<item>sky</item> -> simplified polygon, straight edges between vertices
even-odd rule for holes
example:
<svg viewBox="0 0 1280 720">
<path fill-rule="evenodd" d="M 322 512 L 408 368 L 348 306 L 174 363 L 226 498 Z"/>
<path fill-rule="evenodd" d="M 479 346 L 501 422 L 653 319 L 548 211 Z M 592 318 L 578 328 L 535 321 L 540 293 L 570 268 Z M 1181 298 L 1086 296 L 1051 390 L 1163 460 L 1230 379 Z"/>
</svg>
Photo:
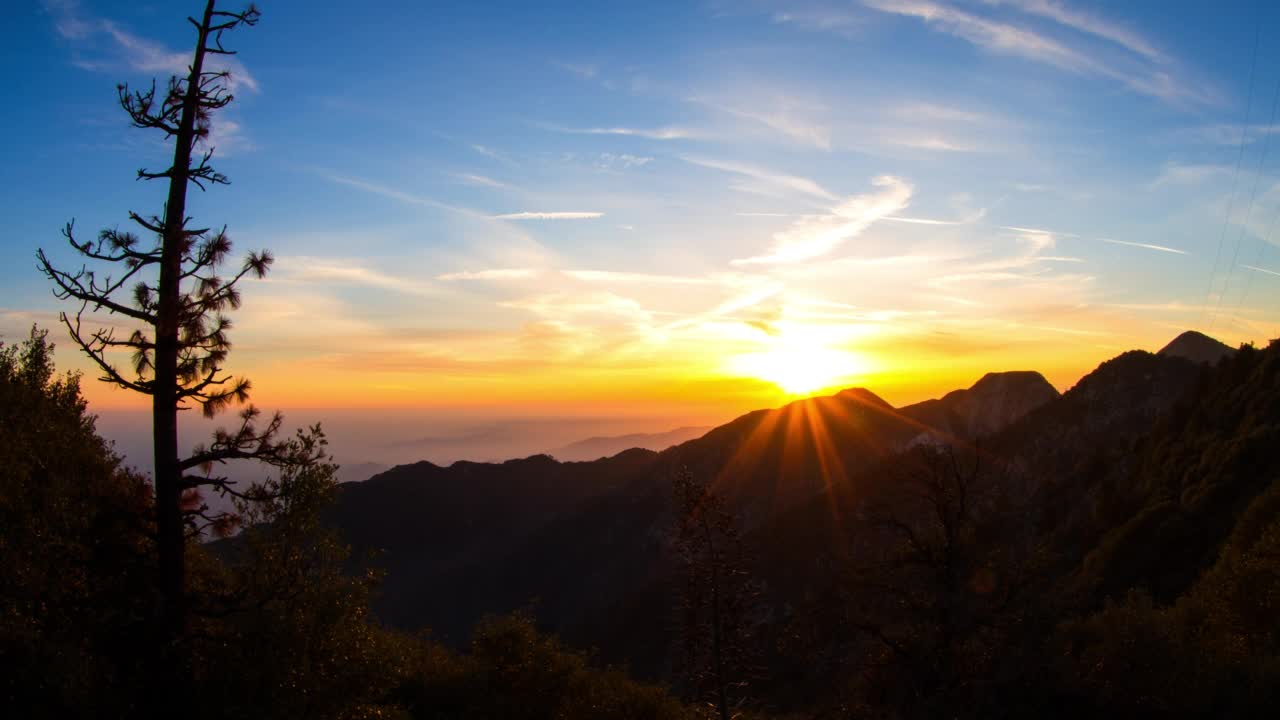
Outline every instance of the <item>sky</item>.
<svg viewBox="0 0 1280 720">
<path fill-rule="evenodd" d="M 853 0 L 822 3 L 377 3 L 262 2 L 262 23 L 227 36 L 235 104 L 213 118 L 214 163 L 233 183 L 191 196 L 190 212 L 202 226 L 226 227 L 239 252 L 268 247 L 277 259 L 269 276 L 245 284 L 227 369 L 254 380 L 254 401 L 263 406 L 435 413 L 433 417 L 644 417 L 657 429 L 714 422 L 809 393 L 864 385 L 898 406 L 970 385 L 988 371 L 1034 369 L 1064 390 L 1102 361 L 1131 348 L 1156 350 L 1184 329 L 1198 329 L 1230 343 L 1265 343 L 1280 330 L 1280 141 L 1280 7 L 1268 2 L 1098 2 L 1043 0 Z M 53 331 L 61 367 L 83 369 L 92 407 L 107 412 L 141 407 L 140 399 L 101 383 L 58 326 L 59 303 L 34 264 L 38 247 L 64 266 L 78 263 L 58 232 L 71 219 L 81 237 L 128 223 L 127 212 L 159 213 L 165 187 L 134 179 L 138 167 L 164 167 L 164 138 L 129 127 L 115 101 L 117 82 L 140 88 L 185 67 L 200 3 L 49 0 L 12 7 L 0 34 L 9 101 L 0 107 L 5 162 L 0 163 L 0 335 L 11 343 L 36 323 Z"/>
</svg>

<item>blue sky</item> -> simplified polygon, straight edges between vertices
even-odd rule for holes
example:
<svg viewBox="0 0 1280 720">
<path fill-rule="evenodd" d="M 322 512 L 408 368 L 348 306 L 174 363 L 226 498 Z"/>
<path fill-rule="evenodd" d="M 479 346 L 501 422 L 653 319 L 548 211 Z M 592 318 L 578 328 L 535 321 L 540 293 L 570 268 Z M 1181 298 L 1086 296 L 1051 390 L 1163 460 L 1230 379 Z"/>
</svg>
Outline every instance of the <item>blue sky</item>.
<svg viewBox="0 0 1280 720">
<path fill-rule="evenodd" d="M 1183 329 L 1198 328 L 1233 343 L 1274 338 L 1280 325 L 1280 190 L 1274 116 L 1280 84 L 1280 9 L 1268 3 L 1109 3 L 1039 0 L 870 0 L 832 3 L 381 4 L 376 8 L 296 2 L 262 2 L 262 23 L 231 36 L 236 103 L 214 121 L 215 162 L 234 184 L 196 196 L 191 212 L 201 223 L 227 225 L 239 249 L 270 247 L 279 259 L 269 279 L 246 286 L 232 367 L 255 378 L 260 398 L 286 405 L 547 407 L 569 412 L 665 407 L 683 422 L 767 404 L 791 394 L 862 383 L 901 403 L 970 383 L 987 370 L 1038 368 L 1061 388 L 1125 348 L 1155 349 Z M 164 188 L 132 179 L 136 168 L 164 163 L 162 140 L 129 128 L 113 100 L 117 81 L 138 85 L 183 67 L 198 4 L 49 1 L 15 7 L 1 33 L 10 100 L 0 111 L 6 134 L 0 203 L 9 222 L 0 237 L 0 333 L 15 338 L 33 321 L 53 327 L 59 307 L 35 267 L 36 248 L 59 248 L 61 225 L 73 217 L 81 234 L 125 223 L 127 210 L 158 212 Z M 91 383 L 96 404 L 129 402 Z M 64 344 L 61 363 L 85 368 Z"/>
</svg>

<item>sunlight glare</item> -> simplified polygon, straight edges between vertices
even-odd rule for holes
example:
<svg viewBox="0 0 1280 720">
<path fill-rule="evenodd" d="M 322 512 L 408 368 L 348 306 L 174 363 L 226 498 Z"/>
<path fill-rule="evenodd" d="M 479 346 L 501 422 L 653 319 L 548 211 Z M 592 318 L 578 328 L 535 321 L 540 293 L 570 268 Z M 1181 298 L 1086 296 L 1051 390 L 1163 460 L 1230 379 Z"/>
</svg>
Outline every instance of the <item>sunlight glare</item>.
<svg viewBox="0 0 1280 720">
<path fill-rule="evenodd" d="M 765 351 L 740 355 L 732 359 L 731 368 L 735 374 L 754 377 L 773 383 L 789 395 L 808 395 L 837 385 L 849 378 L 865 372 L 867 363 L 859 356 L 850 352 L 829 347 L 817 341 L 784 336 Z"/>
</svg>

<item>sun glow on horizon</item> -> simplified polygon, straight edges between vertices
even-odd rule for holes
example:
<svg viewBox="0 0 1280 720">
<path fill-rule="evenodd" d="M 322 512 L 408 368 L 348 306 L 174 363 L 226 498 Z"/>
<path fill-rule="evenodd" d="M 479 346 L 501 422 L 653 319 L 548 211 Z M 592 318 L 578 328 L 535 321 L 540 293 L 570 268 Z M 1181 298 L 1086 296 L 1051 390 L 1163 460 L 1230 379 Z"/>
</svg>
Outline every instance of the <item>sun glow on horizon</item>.
<svg viewBox="0 0 1280 720">
<path fill-rule="evenodd" d="M 788 332 L 777 336 L 766 350 L 734 356 L 729 363 L 729 369 L 735 375 L 752 377 L 772 383 L 789 395 L 805 396 L 840 385 L 866 373 L 870 368 L 867 359 L 859 354 L 829 346 L 812 334 Z"/>
</svg>

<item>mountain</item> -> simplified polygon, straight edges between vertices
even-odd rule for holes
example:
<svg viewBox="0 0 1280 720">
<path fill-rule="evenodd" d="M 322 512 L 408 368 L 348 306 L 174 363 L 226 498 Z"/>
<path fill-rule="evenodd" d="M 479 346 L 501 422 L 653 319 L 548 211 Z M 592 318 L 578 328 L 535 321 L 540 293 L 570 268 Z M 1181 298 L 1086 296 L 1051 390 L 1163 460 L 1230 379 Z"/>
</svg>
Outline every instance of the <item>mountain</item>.
<svg viewBox="0 0 1280 720">
<path fill-rule="evenodd" d="M 902 408 L 901 413 L 930 429 L 917 440 L 933 439 L 939 441 L 957 438 L 977 439 L 990 435 L 1014 422 L 1031 411 L 1059 397 L 1060 393 L 1038 372 L 1029 370 L 986 374 L 969 389 L 952 391 L 940 399 L 930 400 Z"/>
<path fill-rule="evenodd" d="M 990 432 L 1057 393 L 1036 373 L 989 374 L 972 387 L 936 401 L 899 410 L 867 389 L 856 388 L 747 414 L 662 452 L 635 449 L 589 462 L 559 462 L 545 455 L 499 463 L 458 462 L 445 467 L 426 462 L 396 467 L 359 484 L 345 484 L 330 516 L 359 556 L 371 551 L 387 575 L 376 609 L 384 620 L 401 627 L 430 626 L 437 637 L 459 643 L 482 613 L 510 611 L 536 598 L 540 620 L 574 641 L 599 645 L 609 658 L 641 661 L 650 669 L 657 667 L 669 636 L 665 612 L 654 612 L 668 597 L 671 480 L 682 468 L 710 481 L 749 528 L 760 528 L 788 510 L 817 498 L 853 498 L 856 478 L 896 456 L 924 432 L 952 439 Z M 637 622 L 622 629 L 615 624 L 620 612 L 636 616 Z"/>
<path fill-rule="evenodd" d="M 375 462 L 360 462 L 362 463 L 341 464 L 337 472 L 337 480 L 342 483 L 351 482 L 358 482 L 366 480 L 389 469 L 389 466 Z"/>
<path fill-rule="evenodd" d="M 1237 351 L 1215 339 L 1195 331 L 1186 331 L 1177 337 L 1157 353 L 1162 356 L 1186 358 L 1196 363 L 1215 365 L 1224 358 L 1232 355 Z"/>
<path fill-rule="evenodd" d="M 616 436 L 601 436 L 588 438 L 546 453 L 561 461 L 588 461 L 615 455 L 625 450 L 636 448 L 659 451 L 701 436 L 711 429 L 708 425 L 695 427 L 682 427 L 660 433 L 639 433 Z"/>
<path fill-rule="evenodd" d="M 325 520 L 340 529 L 358 558 L 373 552 L 375 564 L 389 573 L 377 608 L 384 620 L 400 626 L 420 627 L 428 616 L 436 626 L 454 627 L 449 618 L 463 612 L 460 628 L 475 623 L 463 600 L 468 597 L 464 588 L 441 594 L 435 582 L 444 574 L 464 566 L 482 568 L 519 545 L 522 540 L 569 509 L 598 496 L 618 492 L 651 470 L 654 452 L 633 450 L 593 463 L 560 463 L 545 455 L 498 463 L 455 462 L 445 468 L 426 461 L 398 466 L 362 482 L 341 484 L 338 500 L 329 511 Z"/>
<path fill-rule="evenodd" d="M 327 520 L 341 529 L 359 557 L 368 551 L 387 573 L 374 609 L 381 621 L 461 646 L 482 615 L 524 609 L 547 631 L 641 677 L 669 681 L 676 675 L 680 619 L 678 600 L 689 586 L 673 541 L 673 476 L 684 469 L 705 482 L 731 512 L 751 590 L 743 596 L 758 670 L 750 693 L 771 708 L 797 716 L 844 715 L 851 683 L 872 682 L 861 694 L 895 706 L 922 695 L 933 699 L 911 716 L 934 717 L 940 708 L 966 708 L 965 716 L 1094 717 L 1125 703 L 1166 710 L 1183 703 L 1201 717 L 1219 703 L 1268 706 L 1249 693 L 1276 686 L 1280 631 L 1274 613 L 1276 549 L 1280 544 L 1280 341 L 1261 351 L 1247 345 L 1211 365 L 1174 353 L 1127 352 L 1104 362 L 1061 395 L 1034 372 L 999 373 L 938 399 L 897 408 L 862 387 L 752 412 L 660 453 L 636 448 L 591 462 L 560 462 L 544 455 L 498 463 L 415 464 L 395 467 L 362 483 L 345 483 Z M 1170 662 L 1194 682 L 1168 684 Z M 1244 675 L 1265 665 L 1273 675 Z M 951 483 L 970 468 L 964 485 Z"/>
</svg>

